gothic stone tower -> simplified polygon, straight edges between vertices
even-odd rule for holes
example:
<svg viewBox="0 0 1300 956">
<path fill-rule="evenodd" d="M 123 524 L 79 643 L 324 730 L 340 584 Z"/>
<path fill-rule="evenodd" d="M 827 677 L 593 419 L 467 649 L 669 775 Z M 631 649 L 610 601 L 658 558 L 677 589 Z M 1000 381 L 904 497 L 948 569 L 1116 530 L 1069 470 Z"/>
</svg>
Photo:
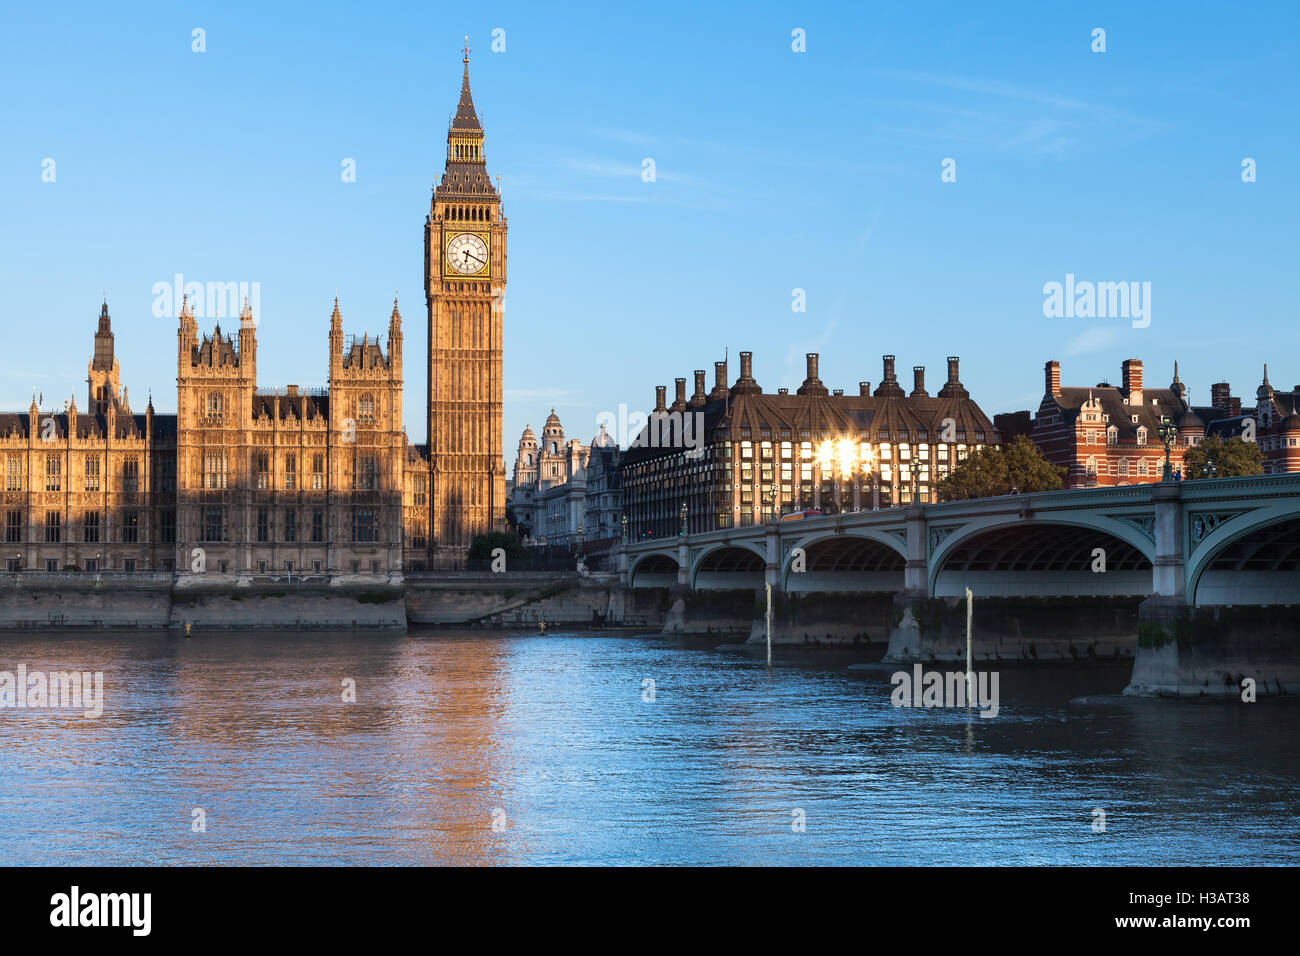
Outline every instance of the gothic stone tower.
<svg viewBox="0 0 1300 956">
<path fill-rule="evenodd" d="M 503 296 L 505 291 L 507 223 L 485 165 L 483 131 L 473 105 L 468 76 L 469 50 L 466 44 L 461 98 L 448 130 L 445 171 L 434 191 L 425 229 L 425 283 L 429 322 L 429 401 L 428 432 L 433 520 L 432 543 L 439 559 L 455 561 L 463 557 L 475 535 L 504 528 L 505 472 L 502 441 Z"/>
</svg>

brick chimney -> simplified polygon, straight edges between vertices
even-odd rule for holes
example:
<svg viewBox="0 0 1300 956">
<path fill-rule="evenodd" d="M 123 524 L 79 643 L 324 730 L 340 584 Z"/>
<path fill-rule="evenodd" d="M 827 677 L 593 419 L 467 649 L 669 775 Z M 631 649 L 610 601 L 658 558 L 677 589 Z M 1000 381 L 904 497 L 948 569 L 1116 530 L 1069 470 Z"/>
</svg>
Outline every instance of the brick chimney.
<svg viewBox="0 0 1300 956">
<path fill-rule="evenodd" d="M 706 403 L 707 399 L 705 388 L 705 370 L 698 369 L 693 371 L 695 386 L 694 393 L 691 397 L 688 403 L 691 407 L 702 405 Z"/>
<path fill-rule="evenodd" d="M 675 399 L 669 410 L 673 412 L 681 412 L 686 410 L 686 379 L 682 377 L 675 378 Z"/>
<path fill-rule="evenodd" d="M 708 396 L 709 401 L 725 399 L 728 394 L 728 370 L 726 361 L 717 361 L 714 363 L 715 369 L 715 384 Z"/>
<path fill-rule="evenodd" d="M 925 389 L 925 366 L 913 366 L 914 382 L 914 388 L 910 395 L 911 398 L 922 398 L 929 397 Z"/>
<path fill-rule="evenodd" d="M 655 387 L 656 397 L 656 403 L 654 408 L 654 412 L 666 412 L 666 386 L 660 385 Z"/>
<path fill-rule="evenodd" d="M 870 381 L 861 381 L 859 384 L 859 395 L 865 397 L 870 396 Z"/>
<path fill-rule="evenodd" d="M 1060 362 L 1052 359 L 1045 364 L 1045 386 L 1046 394 L 1059 397 L 1061 393 Z"/>
<path fill-rule="evenodd" d="M 761 393 L 761 388 L 755 380 L 752 373 L 752 351 L 740 351 L 740 375 L 732 387 L 733 394 L 746 393 Z"/>
<path fill-rule="evenodd" d="M 827 395 L 827 389 L 818 377 L 819 355 L 814 352 L 808 352 L 806 356 L 806 378 L 796 393 L 800 395 Z"/>
<path fill-rule="evenodd" d="M 1211 401 L 1212 407 L 1226 411 L 1230 407 L 1231 395 L 1231 388 L 1229 383 L 1225 382 L 1211 384 Z"/>
<path fill-rule="evenodd" d="M 1130 405 L 1138 406 L 1143 404 L 1143 373 L 1141 359 L 1127 359 L 1122 364 L 1122 391 L 1129 401 Z"/>
</svg>

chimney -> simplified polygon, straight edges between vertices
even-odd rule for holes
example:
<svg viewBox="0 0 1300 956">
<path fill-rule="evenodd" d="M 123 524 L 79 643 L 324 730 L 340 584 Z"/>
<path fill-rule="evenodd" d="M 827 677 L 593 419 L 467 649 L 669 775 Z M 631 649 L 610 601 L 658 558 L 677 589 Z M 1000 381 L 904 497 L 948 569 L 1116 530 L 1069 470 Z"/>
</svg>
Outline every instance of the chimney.
<svg viewBox="0 0 1300 956">
<path fill-rule="evenodd" d="M 728 393 L 728 386 L 727 382 L 728 376 L 727 365 L 727 361 L 718 361 L 714 363 L 715 367 L 715 385 L 708 396 L 709 400 L 721 400 L 727 397 Z"/>
<path fill-rule="evenodd" d="M 697 406 L 705 404 L 707 400 L 705 388 L 705 370 L 698 369 L 693 371 L 695 385 L 694 389 L 694 393 L 688 403 L 691 406 Z"/>
<path fill-rule="evenodd" d="M 1052 360 L 1045 363 L 1045 384 L 1046 394 L 1052 396 L 1060 396 L 1061 392 L 1060 365 L 1059 361 Z"/>
<path fill-rule="evenodd" d="M 654 412 L 666 412 L 666 386 L 660 385 L 655 388 L 656 394 L 656 402 Z"/>
<path fill-rule="evenodd" d="M 761 393 L 761 388 L 753 378 L 752 369 L 752 351 L 740 351 L 740 375 L 732 389 L 733 394 L 742 393 Z"/>
<path fill-rule="evenodd" d="M 945 398 L 969 399 L 969 393 L 959 380 L 959 356 L 947 356 L 947 362 L 948 376 L 945 385 L 938 391 L 938 397 Z"/>
<path fill-rule="evenodd" d="M 782 388 L 778 388 L 778 395 L 789 395 L 789 389 L 785 387 L 780 387 Z"/>
<path fill-rule="evenodd" d="M 1225 382 L 1211 384 L 1211 401 L 1212 407 L 1227 411 L 1230 405 L 1230 397 L 1231 388 L 1229 383 Z"/>
<path fill-rule="evenodd" d="M 811 352 L 806 354 L 806 379 L 797 391 L 798 395 L 827 395 L 827 389 L 818 377 L 819 353 Z"/>
<path fill-rule="evenodd" d="M 861 381 L 859 384 L 859 395 L 865 397 L 870 397 L 870 381 Z"/>
<path fill-rule="evenodd" d="M 836 389 L 832 392 L 834 396 L 843 396 L 844 392 L 843 389 Z"/>
<path fill-rule="evenodd" d="M 1142 362 L 1138 359 L 1127 359 L 1122 364 L 1122 391 L 1129 401 L 1129 405 L 1143 405 L 1143 388 Z"/>
<path fill-rule="evenodd" d="M 297 397 L 299 392 L 299 386 L 295 385 L 288 385 L 286 388 L 286 393 L 288 397 Z"/>
<path fill-rule="evenodd" d="M 925 366 L 913 366 L 914 382 L 914 388 L 910 396 L 912 398 L 922 398 L 929 397 L 925 389 Z"/>
<path fill-rule="evenodd" d="M 895 356 L 891 354 L 882 356 L 883 370 L 883 380 L 874 392 L 876 396 L 902 397 L 906 394 L 897 382 L 895 374 Z"/>
<path fill-rule="evenodd" d="M 675 378 L 675 399 L 669 411 L 678 412 L 683 412 L 686 408 L 686 379 L 682 377 Z"/>
</svg>

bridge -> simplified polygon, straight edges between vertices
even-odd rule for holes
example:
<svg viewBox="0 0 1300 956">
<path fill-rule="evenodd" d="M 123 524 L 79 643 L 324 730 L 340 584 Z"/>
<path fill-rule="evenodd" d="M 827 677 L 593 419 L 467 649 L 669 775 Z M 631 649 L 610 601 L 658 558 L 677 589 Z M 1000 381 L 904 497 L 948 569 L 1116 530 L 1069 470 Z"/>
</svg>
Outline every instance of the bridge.
<svg viewBox="0 0 1300 956">
<path fill-rule="evenodd" d="M 1063 647 L 1082 643 L 1069 620 L 1025 613 L 1028 608 L 1084 609 L 1079 624 L 1091 628 L 1101 616 L 1112 646 L 1160 649 L 1219 629 L 1224 618 L 1239 619 L 1230 631 L 1274 631 L 1292 618 L 1280 608 L 1300 604 L 1300 473 L 1097 488 L 906 506 L 744 526 L 675 538 L 628 542 L 620 553 L 620 573 L 629 588 L 670 587 L 677 593 L 751 591 L 770 585 L 788 607 L 802 594 L 841 608 L 854 606 L 832 596 L 890 596 L 896 610 L 888 624 L 889 660 L 951 657 L 951 628 L 933 627 L 927 640 L 922 612 L 933 620 L 935 607 L 951 607 L 970 587 L 978 607 L 993 612 L 1001 630 L 1047 625 L 1067 638 Z M 1033 644 L 1035 651 L 1054 642 L 1045 636 Z M 960 645 L 964 656 L 964 609 Z"/>
</svg>

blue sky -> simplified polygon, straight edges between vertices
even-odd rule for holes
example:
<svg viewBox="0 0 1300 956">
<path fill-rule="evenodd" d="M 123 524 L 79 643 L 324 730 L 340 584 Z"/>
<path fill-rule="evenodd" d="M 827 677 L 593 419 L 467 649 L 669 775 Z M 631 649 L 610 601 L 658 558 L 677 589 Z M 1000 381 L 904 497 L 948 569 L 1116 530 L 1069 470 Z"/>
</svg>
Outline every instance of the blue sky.
<svg viewBox="0 0 1300 956">
<path fill-rule="evenodd" d="M 35 386 L 50 406 L 83 391 L 101 292 L 108 292 L 124 380 L 138 409 L 150 389 L 160 412 L 175 409 L 175 319 L 153 317 L 154 283 L 171 280 L 260 282 L 259 377 L 263 385 L 325 383 L 328 317 L 337 291 L 347 332 L 384 332 L 395 288 L 406 320 L 406 424 L 412 442 L 425 440 L 425 321 L 421 233 L 459 87 L 461 37 L 470 34 L 472 86 L 510 223 L 505 365 L 507 462 L 522 428 L 556 408 L 570 436 L 591 439 L 599 412 L 649 408 L 654 386 L 711 366 L 725 351 L 754 350 L 756 378 L 767 389 L 800 384 L 806 351 L 820 351 L 822 380 L 852 392 L 860 379 L 879 382 L 881 353 L 895 353 L 903 382 L 923 363 L 932 392 L 943 379 L 945 355 L 961 355 L 963 381 L 989 414 L 1038 405 L 1045 360 L 1060 359 L 1066 385 L 1117 379 L 1123 358 L 1143 358 L 1149 383 L 1167 384 L 1174 359 L 1198 404 L 1219 379 L 1250 397 L 1267 360 L 1274 385 L 1300 384 L 1296 295 L 1299 16 L 1293 4 L 745 4 L 313 4 L 6 4 L 0 29 L 0 293 L 5 346 L 0 358 L 0 409 L 25 409 Z M 1082 280 L 1151 282 L 1151 322 L 1043 317 L 1043 285 L 1070 273 Z M 1257 161 L 1257 182 L 1241 182 L 1244 157 Z M 191 52 L 193 28 L 206 30 L 206 53 Z M 943 159 L 956 160 L 956 182 L 940 182 Z M 356 159 L 357 182 L 341 181 L 343 159 Z M 806 290 L 807 312 L 791 312 L 793 289 Z M 1106 29 L 1106 53 L 1091 52 L 1096 27 Z M 806 53 L 791 51 L 793 29 L 806 31 Z M 492 53 L 492 30 L 505 30 L 505 52 Z M 643 159 L 655 160 L 656 182 L 642 182 Z M 41 182 L 44 159 L 55 159 L 56 181 Z"/>
</svg>

